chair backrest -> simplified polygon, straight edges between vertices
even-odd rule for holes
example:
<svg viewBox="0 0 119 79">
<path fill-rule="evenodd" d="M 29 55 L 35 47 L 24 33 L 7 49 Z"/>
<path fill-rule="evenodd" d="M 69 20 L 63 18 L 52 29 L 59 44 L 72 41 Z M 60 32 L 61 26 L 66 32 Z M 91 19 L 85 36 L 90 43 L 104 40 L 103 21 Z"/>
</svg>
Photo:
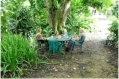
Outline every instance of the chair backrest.
<svg viewBox="0 0 119 79">
<path fill-rule="evenodd" d="M 86 35 L 81 35 L 81 38 L 79 42 L 81 44 L 85 43 L 84 42 L 86 37 L 84 36 Z"/>
<path fill-rule="evenodd" d="M 38 48 L 39 47 L 43 44 L 45 44 L 49 41 L 41 39 L 36 39 L 38 44 Z"/>
<path fill-rule="evenodd" d="M 72 39 L 72 34 L 69 32 L 67 32 L 68 37 Z"/>
</svg>

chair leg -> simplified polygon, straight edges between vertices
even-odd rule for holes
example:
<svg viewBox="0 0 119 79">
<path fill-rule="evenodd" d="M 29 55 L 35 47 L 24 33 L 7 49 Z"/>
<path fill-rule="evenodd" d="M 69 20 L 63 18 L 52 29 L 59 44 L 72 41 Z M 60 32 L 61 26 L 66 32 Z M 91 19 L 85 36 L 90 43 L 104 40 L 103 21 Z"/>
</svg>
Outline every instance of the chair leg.
<svg viewBox="0 0 119 79">
<path fill-rule="evenodd" d="M 46 50 L 49 50 L 49 46 L 48 43 L 45 43 Z"/>
<path fill-rule="evenodd" d="M 71 47 L 71 55 L 74 49 L 74 43 Z"/>
<path fill-rule="evenodd" d="M 38 48 L 42 47 L 41 46 L 41 43 L 38 42 Z"/>
<path fill-rule="evenodd" d="M 82 52 L 82 46 L 80 46 L 80 52 Z"/>
</svg>

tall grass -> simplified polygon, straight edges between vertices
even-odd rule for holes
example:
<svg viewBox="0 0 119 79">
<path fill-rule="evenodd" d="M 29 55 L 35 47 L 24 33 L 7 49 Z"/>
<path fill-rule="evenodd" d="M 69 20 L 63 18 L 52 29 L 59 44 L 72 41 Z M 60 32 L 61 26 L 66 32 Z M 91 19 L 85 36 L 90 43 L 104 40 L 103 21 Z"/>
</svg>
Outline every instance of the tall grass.
<svg viewBox="0 0 119 79">
<path fill-rule="evenodd" d="M 2 77 L 14 77 L 18 76 L 17 77 L 22 75 L 23 74 L 23 70 L 24 70 L 30 67 L 31 65 L 39 63 L 38 62 L 38 56 L 36 51 L 33 51 L 35 50 L 31 48 L 28 40 L 20 35 L 13 35 L 7 34 L 6 36 L 4 35 L 3 39 L 2 37 L 1 48 L 1 67 Z"/>
</svg>

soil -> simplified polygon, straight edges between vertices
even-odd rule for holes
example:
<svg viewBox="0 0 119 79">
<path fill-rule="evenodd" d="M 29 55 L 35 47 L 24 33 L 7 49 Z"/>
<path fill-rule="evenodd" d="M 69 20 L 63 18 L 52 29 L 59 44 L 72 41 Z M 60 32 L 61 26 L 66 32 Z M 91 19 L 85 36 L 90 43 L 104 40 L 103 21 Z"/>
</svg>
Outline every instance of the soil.
<svg viewBox="0 0 119 79">
<path fill-rule="evenodd" d="M 64 52 L 63 50 L 63 56 L 61 61 L 58 57 L 58 55 L 51 55 L 49 59 L 50 64 L 39 65 L 37 69 L 33 69 L 32 71 L 28 71 L 26 75 L 22 76 L 25 78 L 117 78 L 118 76 L 118 51 L 115 49 L 110 48 L 106 46 L 105 47 L 105 42 L 106 38 L 109 33 L 107 29 L 109 26 L 109 21 L 106 19 L 100 20 L 102 19 L 98 18 L 97 21 L 98 24 L 95 29 L 91 32 L 85 31 L 86 39 L 83 45 L 82 51 L 83 51 L 82 53 L 80 52 L 78 47 L 75 47 L 75 48 L 72 54 L 69 52 Z M 43 53 L 46 55 L 48 52 Z"/>
</svg>

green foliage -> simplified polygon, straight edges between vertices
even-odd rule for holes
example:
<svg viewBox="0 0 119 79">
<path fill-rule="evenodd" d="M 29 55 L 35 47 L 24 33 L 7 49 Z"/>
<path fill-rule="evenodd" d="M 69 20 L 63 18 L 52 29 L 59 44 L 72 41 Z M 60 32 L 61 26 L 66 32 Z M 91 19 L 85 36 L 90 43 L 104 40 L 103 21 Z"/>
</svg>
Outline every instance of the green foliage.
<svg viewBox="0 0 119 79">
<path fill-rule="evenodd" d="M 22 33 L 24 35 L 28 35 L 30 33 L 34 33 L 34 35 L 37 31 L 37 28 L 41 27 L 43 30 L 43 35 L 44 33 L 47 37 L 46 33 L 46 29 L 49 30 L 49 26 L 46 20 L 47 17 L 46 12 L 46 6 L 45 0 L 26 0 L 27 1 L 30 3 L 30 6 L 23 6 L 25 0 L 6 0 L 4 1 L 2 1 L 2 14 L 1 19 L 2 25 L 2 33 L 5 33 L 12 32 L 17 34 Z M 86 28 L 90 30 L 91 28 L 87 24 L 93 21 L 86 18 L 91 15 L 90 11 L 88 7 L 90 6 L 99 9 L 97 10 L 102 10 L 107 9 L 111 4 L 112 6 L 112 0 L 94 0 L 72 0 L 71 3 L 71 12 L 68 17 L 66 24 L 66 26 L 70 26 L 70 28 L 73 28 L 78 27 L 79 29 L 79 26 Z M 63 9 L 61 5 L 63 1 L 64 0 L 54 0 L 54 5 L 56 9 L 60 9 L 59 8 Z M 81 18 L 83 15 L 84 19 Z M 76 30 L 75 28 L 74 32 Z"/>
<path fill-rule="evenodd" d="M 30 47 L 29 42 L 28 40 L 20 35 L 14 35 L 6 34 L 8 35 L 4 35 L 3 39 L 2 37 L 1 52 L 2 52 L 1 55 L 1 64 L 2 70 L 1 68 L 2 73 L 2 77 L 14 77 L 19 76 L 23 74 L 23 70 L 25 70 L 34 64 L 37 64 L 38 62 L 38 56 L 36 51 Z"/>
<path fill-rule="evenodd" d="M 92 29 L 90 24 L 94 23 L 93 22 L 93 21 L 94 20 L 89 17 L 85 17 L 85 15 L 81 14 L 81 16 L 78 14 L 74 14 L 74 15 L 68 18 L 66 22 L 66 26 L 65 26 L 68 30 L 70 32 L 74 33 L 74 31 L 77 35 L 79 33 L 79 29 L 82 28 L 86 29 L 91 31 Z M 72 31 L 72 29 L 73 29 L 73 30 Z"/>
<path fill-rule="evenodd" d="M 66 26 L 64 27 L 68 28 L 68 31 L 76 32 L 78 35 L 79 28 L 83 28 L 91 31 L 92 27 L 91 29 L 92 26 L 90 25 L 94 23 L 94 20 L 88 17 L 92 15 L 90 10 L 89 7 L 92 7 L 96 9 L 101 12 L 106 11 L 106 9 L 110 7 L 113 3 L 113 0 L 108 0 L 110 1 L 105 0 L 101 1 L 103 0 L 73 0 L 71 4 L 71 11 L 66 22 Z"/>
<path fill-rule="evenodd" d="M 112 33 L 110 35 L 114 36 L 113 37 L 113 44 L 116 46 L 118 46 L 118 20 L 117 20 L 113 21 L 113 22 L 110 28 L 109 27 L 109 31 Z"/>
<path fill-rule="evenodd" d="M 1 14 L 2 12 L 1 20 L 2 26 L 1 24 L 2 28 L 1 26 L 2 32 L 3 33 L 5 33 L 9 31 L 10 29 L 10 25 L 12 26 L 12 29 L 14 26 L 13 26 L 15 23 L 12 24 L 12 25 L 11 25 L 11 22 L 11 21 L 15 21 L 16 19 L 16 17 L 18 14 L 17 10 L 18 12 L 20 8 L 21 8 L 24 1 L 25 0 L 12 0 L 8 1 L 10 0 L 4 0 L 6 1 L 1 1 L 1 8 L 2 6 Z M 17 21 L 16 22 L 17 24 Z"/>
<path fill-rule="evenodd" d="M 118 0 L 115 0 L 115 2 L 113 6 L 109 8 L 111 9 L 107 10 L 107 16 L 110 18 L 115 20 L 115 18 L 118 18 L 118 13 L 119 13 L 118 9 L 119 3 L 118 5 Z"/>
<path fill-rule="evenodd" d="M 115 3 L 115 5 L 113 6 L 111 11 L 109 12 L 112 12 L 112 16 L 116 16 L 115 17 L 111 25 L 108 29 L 111 33 L 110 36 L 114 37 L 113 38 L 113 45 L 117 47 L 118 47 L 118 26 L 119 22 L 118 17 L 118 0 L 116 0 Z"/>
<path fill-rule="evenodd" d="M 118 0 L 115 2 L 115 4 L 112 9 L 112 15 L 114 15 L 117 19 L 118 17 L 118 13 L 119 13 L 118 9 L 119 3 L 118 5 Z"/>
<path fill-rule="evenodd" d="M 25 6 L 23 5 L 25 1 L 23 0 L 12 0 L 10 1 L 4 1 L 2 4 L 2 14 L 1 19 L 2 25 L 1 30 L 2 28 L 2 33 L 6 33 L 11 32 L 15 34 L 19 34 L 22 33 L 23 35 L 27 35 L 27 36 L 31 34 L 29 33 L 36 33 L 36 29 L 40 27 L 41 27 L 42 24 L 46 25 L 47 24 L 46 19 L 46 13 L 44 4 L 43 0 L 42 1 L 36 0 L 36 2 L 32 1 L 34 0 L 30 0 L 28 2 L 30 1 L 30 6 Z"/>
<path fill-rule="evenodd" d="M 12 31 L 12 33 L 17 34 L 23 33 L 22 34 L 23 36 L 28 35 L 28 34 L 33 27 L 34 26 L 34 22 L 32 18 L 28 18 L 33 16 L 31 15 L 33 14 L 29 14 L 31 13 L 29 9 L 25 8 L 22 8 L 22 6 L 18 12 L 17 11 L 18 15 L 16 15 L 16 20 L 12 20 L 10 21 L 11 23 L 10 28 L 11 26 L 10 31 Z"/>
<path fill-rule="evenodd" d="M 22 12 L 21 8 L 24 6 L 22 6 L 23 4 L 23 0 L 20 1 L 16 0 L 7 1 L 9 0 L 5 1 L 2 3 L 2 18 L 1 16 L 2 20 L 1 19 L 2 23 L 2 27 L 1 30 L 2 28 L 2 33 L 5 33 L 10 31 L 14 29 L 18 29 L 16 27 L 18 26 L 19 20 L 20 22 L 23 18 L 23 17 L 20 19 L 18 19 L 19 15 L 23 16 L 19 13 L 21 9 Z M 26 16 L 25 14 L 24 18 Z"/>
<path fill-rule="evenodd" d="M 52 35 L 51 34 L 53 33 L 53 31 L 50 27 L 47 27 L 43 29 L 42 33 L 44 37 L 48 37 Z"/>
<path fill-rule="evenodd" d="M 117 37 L 118 35 L 118 21 L 117 20 L 113 21 L 113 22 L 110 28 L 109 27 L 109 31 L 110 31 L 116 34 Z"/>
</svg>

